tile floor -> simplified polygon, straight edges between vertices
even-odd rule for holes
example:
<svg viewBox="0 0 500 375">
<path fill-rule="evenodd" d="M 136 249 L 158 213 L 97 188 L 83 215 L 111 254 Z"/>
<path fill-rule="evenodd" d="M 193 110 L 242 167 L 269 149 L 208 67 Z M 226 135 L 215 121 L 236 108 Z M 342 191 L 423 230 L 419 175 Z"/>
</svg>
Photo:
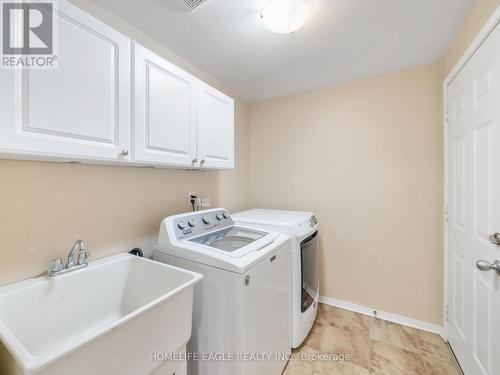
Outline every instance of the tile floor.
<svg viewBox="0 0 500 375">
<path fill-rule="evenodd" d="M 301 347 L 295 350 L 283 374 L 288 375 L 363 375 L 367 374 L 386 375 L 461 375 L 447 346 L 440 336 L 426 332 L 377 319 L 326 305 L 320 304 L 316 322 L 311 332 Z M 344 355 L 349 354 L 351 359 L 344 361 L 325 358 L 313 360 L 315 353 Z"/>
</svg>

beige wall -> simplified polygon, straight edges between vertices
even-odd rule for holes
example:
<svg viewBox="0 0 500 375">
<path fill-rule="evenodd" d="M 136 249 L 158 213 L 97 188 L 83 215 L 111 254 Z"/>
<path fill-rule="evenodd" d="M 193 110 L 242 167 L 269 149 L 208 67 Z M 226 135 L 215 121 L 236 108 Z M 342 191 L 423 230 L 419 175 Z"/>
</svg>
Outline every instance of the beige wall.
<svg viewBox="0 0 500 375">
<path fill-rule="evenodd" d="M 232 212 L 236 212 L 249 208 L 249 145 L 248 141 L 249 137 L 249 108 L 248 104 L 238 99 L 236 103 L 235 121 L 236 123 L 235 135 L 236 149 L 236 169 L 231 171 L 221 171 L 218 175 L 218 200 L 221 206 L 225 207 Z"/>
<path fill-rule="evenodd" d="M 440 92 L 440 64 L 433 64 L 360 80 L 252 105 L 250 115 L 250 193 L 253 206 L 315 211 L 319 216 L 321 228 L 321 294 L 330 297 L 434 323 L 441 324 L 441 270 L 442 150 Z"/>
<path fill-rule="evenodd" d="M 248 193 L 246 179 L 248 168 L 247 143 L 248 107 L 245 101 L 236 98 L 236 171 L 220 172 L 209 172 L 123 167 L 93 166 L 38 162 L 0 160 L 0 285 L 37 275 L 43 271 L 49 259 L 65 256 L 74 239 L 83 238 L 93 252 L 93 259 L 141 246 L 150 255 L 162 217 L 188 210 L 187 191 L 196 191 L 199 196 L 212 198 L 212 207 L 225 204 L 229 210 L 246 209 Z M 111 14 L 86 0 L 73 0 L 75 4 L 205 81 L 234 96 L 211 77 Z"/>
<path fill-rule="evenodd" d="M 85 239 L 95 258 L 130 249 L 134 246 L 145 246 L 151 248 L 151 237 L 156 236 L 161 218 L 170 214 L 189 210 L 187 203 L 187 191 L 195 191 L 203 196 L 217 198 L 217 177 L 215 173 L 121 167 L 76 165 L 53 163 L 0 160 L 0 174 L 2 181 L 0 188 L 0 222 L 2 226 L 0 241 L 0 283 L 6 283 L 38 274 L 44 270 L 46 261 L 53 258 L 65 256 L 74 241 L 79 238 Z"/>
<path fill-rule="evenodd" d="M 284 208 L 316 211 L 320 215 L 322 258 L 321 281 L 323 295 L 437 324 L 442 324 L 442 208 L 443 153 L 442 148 L 442 82 L 498 5 L 500 0 L 477 0 L 442 60 L 431 65 L 413 68 L 255 104 L 250 107 L 250 200 L 252 206 Z"/>
</svg>

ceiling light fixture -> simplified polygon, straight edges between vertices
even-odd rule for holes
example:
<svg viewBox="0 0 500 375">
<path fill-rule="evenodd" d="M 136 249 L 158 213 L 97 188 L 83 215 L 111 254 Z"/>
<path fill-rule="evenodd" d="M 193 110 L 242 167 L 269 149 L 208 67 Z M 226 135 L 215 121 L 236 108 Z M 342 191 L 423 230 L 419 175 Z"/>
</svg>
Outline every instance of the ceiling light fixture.
<svg viewBox="0 0 500 375">
<path fill-rule="evenodd" d="M 283 34 L 292 33 L 303 27 L 312 17 L 312 8 L 309 0 L 270 0 L 265 6 L 261 13 L 261 18 L 264 24 L 265 28 L 273 32 Z"/>
</svg>

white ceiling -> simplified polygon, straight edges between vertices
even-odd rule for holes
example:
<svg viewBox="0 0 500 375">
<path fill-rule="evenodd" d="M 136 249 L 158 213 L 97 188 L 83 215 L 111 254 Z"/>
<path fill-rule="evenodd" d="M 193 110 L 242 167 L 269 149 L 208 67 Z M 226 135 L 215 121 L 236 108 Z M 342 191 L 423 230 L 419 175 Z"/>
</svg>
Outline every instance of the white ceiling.
<svg viewBox="0 0 500 375">
<path fill-rule="evenodd" d="M 179 55 L 213 76 L 240 96 L 252 102 L 302 91 L 330 84 L 432 62 L 443 56 L 474 0 L 311 0 L 317 12 L 311 22 L 304 28 L 293 34 L 285 35 L 274 34 L 264 29 L 259 17 L 260 11 L 267 0 L 211 0 L 192 12 L 188 12 L 175 0 L 92 0 L 97 4 L 111 11 Z"/>
</svg>

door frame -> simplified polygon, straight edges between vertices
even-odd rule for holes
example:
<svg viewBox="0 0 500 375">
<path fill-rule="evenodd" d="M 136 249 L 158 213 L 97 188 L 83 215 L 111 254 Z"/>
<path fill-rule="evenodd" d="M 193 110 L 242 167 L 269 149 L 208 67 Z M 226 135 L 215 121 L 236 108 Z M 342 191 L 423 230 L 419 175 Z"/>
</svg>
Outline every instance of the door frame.
<svg viewBox="0 0 500 375">
<path fill-rule="evenodd" d="M 444 168 L 443 215 L 443 273 L 443 324 L 442 337 L 448 343 L 448 330 L 449 326 L 448 317 L 448 309 L 449 291 L 448 278 L 449 274 L 448 265 L 449 256 L 448 247 L 448 207 L 449 203 L 448 196 L 448 178 L 449 174 L 448 165 L 448 108 L 447 104 L 448 98 L 447 88 L 474 55 L 491 33 L 500 23 L 500 4 L 481 30 L 443 82 L 443 116 Z"/>
</svg>

